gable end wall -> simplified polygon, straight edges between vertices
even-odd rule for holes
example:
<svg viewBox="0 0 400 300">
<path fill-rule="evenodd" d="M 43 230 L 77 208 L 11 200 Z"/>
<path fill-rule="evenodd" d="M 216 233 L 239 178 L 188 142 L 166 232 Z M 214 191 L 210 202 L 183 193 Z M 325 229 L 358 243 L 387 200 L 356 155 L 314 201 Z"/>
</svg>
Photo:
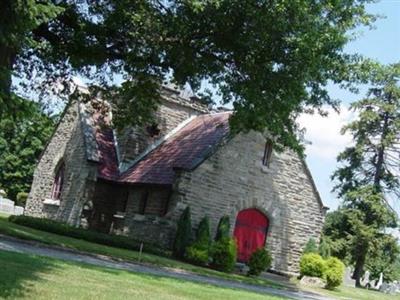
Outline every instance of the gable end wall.
<svg viewBox="0 0 400 300">
<path fill-rule="evenodd" d="M 82 128 L 79 115 L 79 107 L 77 102 L 73 102 L 67 108 L 50 141 L 43 153 L 35 170 L 33 181 L 27 202 L 25 213 L 26 215 L 49 218 L 75 225 L 79 225 L 83 203 L 87 201 L 93 191 L 94 183 L 96 176 L 97 164 L 88 161 L 87 156 Z M 61 193 L 61 198 L 60 205 L 49 204 L 45 204 L 44 201 L 51 198 L 52 188 L 57 167 L 62 160 L 65 164 L 64 184 Z"/>
<path fill-rule="evenodd" d="M 262 165 L 262 160 L 264 152 L 265 138 L 259 133 L 239 134 L 223 145 L 210 157 L 192 171 L 181 171 L 174 188 L 173 200 L 176 206 L 174 213 L 176 219 L 187 205 L 191 207 L 194 229 L 205 215 L 210 217 L 212 234 L 215 234 L 217 224 L 221 216 L 230 215 L 232 233 L 235 223 L 236 217 L 239 211 L 248 208 L 257 208 L 267 216 L 270 223 L 267 235 L 266 247 L 271 250 L 273 257 L 272 269 L 278 272 L 286 274 L 298 274 L 299 268 L 299 260 L 302 251 L 309 238 L 319 239 L 324 219 L 324 210 L 303 162 L 296 153 L 288 151 L 280 153 L 273 152 L 272 161 L 269 168 Z"/>
</svg>

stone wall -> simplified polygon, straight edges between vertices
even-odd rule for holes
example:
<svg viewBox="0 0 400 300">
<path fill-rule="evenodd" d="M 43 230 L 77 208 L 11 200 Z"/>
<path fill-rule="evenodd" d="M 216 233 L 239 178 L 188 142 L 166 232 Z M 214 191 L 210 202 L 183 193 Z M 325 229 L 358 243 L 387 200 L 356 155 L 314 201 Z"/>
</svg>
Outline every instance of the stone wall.
<svg viewBox="0 0 400 300">
<path fill-rule="evenodd" d="M 120 161 L 124 164 L 128 164 L 133 161 L 151 144 L 176 128 L 178 125 L 192 116 L 202 113 L 208 112 L 207 107 L 191 100 L 179 96 L 179 92 L 168 89 L 164 89 L 162 95 L 162 99 L 155 116 L 155 122 L 160 132 L 157 136 L 152 137 L 146 129 L 146 125 L 144 128 L 136 127 L 127 127 L 119 134 L 117 139 L 119 151 Z"/>
<path fill-rule="evenodd" d="M 299 259 L 304 246 L 311 237 L 319 240 L 324 218 L 324 210 L 305 165 L 298 155 L 288 151 L 281 153 L 273 153 L 271 162 L 269 167 L 263 166 L 262 161 L 264 151 L 265 139 L 261 134 L 252 132 L 238 135 L 221 147 L 208 159 L 191 172 L 182 171 L 175 186 L 171 202 L 175 207 L 170 217 L 176 220 L 188 204 L 191 208 L 194 229 L 205 215 L 210 217 L 212 233 L 214 235 L 219 219 L 224 215 L 230 215 L 232 232 L 234 227 L 236 217 L 239 211 L 248 208 L 257 208 L 267 216 L 270 222 L 265 246 L 271 250 L 273 257 L 272 269 L 276 271 L 287 274 L 297 274 L 299 270 Z"/>
<path fill-rule="evenodd" d="M 74 225 L 78 225 L 80 221 L 80 215 L 83 204 L 90 198 L 94 188 L 96 177 L 97 164 L 89 162 L 87 159 L 84 138 L 81 125 L 79 111 L 79 106 L 77 102 L 71 102 L 67 108 L 50 141 L 43 153 L 35 170 L 32 186 L 27 202 L 25 214 L 38 217 L 44 217 L 59 220 Z M 60 200 L 51 199 L 51 194 L 57 167 L 61 162 L 65 162 L 64 182 Z"/>
<path fill-rule="evenodd" d="M 175 221 L 165 215 L 166 209 L 168 205 L 169 198 L 171 191 L 169 187 L 146 186 L 144 187 L 131 187 L 129 190 L 129 194 L 125 212 L 121 218 L 115 218 L 114 220 L 113 233 L 131 236 L 136 240 L 157 244 L 165 248 L 171 248 L 176 226 Z M 141 210 L 141 205 L 144 198 L 147 198 L 146 205 L 144 209 L 144 215 Z"/>
</svg>

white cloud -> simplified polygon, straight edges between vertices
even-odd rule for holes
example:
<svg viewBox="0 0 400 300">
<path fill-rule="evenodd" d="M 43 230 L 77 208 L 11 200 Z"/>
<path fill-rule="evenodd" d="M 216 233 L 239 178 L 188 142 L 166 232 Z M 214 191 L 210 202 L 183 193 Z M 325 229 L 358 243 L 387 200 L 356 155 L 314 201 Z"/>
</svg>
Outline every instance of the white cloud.
<svg viewBox="0 0 400 300">
<path fill-rule="evenodd" d="M 314 158 L 327 159 L 335 159 L 339 152 L 341 152 L 345 147 L 351 143 L 351 137 L 349 134 L 341 135 L 340 131 L 342 127 L 354 119 L 354 113 L 350 111 L 346 106 L 342 105 L 340 108 L 340 113 L 338 113 L 331 108 L 324 108 L 328 112 L 328 116 L 324 117 L 318 114 L 304 114 L 299 117 L 299 123 L 306 128 L 306 132 L 305 136 L 307 141 L 311 142 L 311 144 L 306 146 L 306 154 Z"/>
</svg>

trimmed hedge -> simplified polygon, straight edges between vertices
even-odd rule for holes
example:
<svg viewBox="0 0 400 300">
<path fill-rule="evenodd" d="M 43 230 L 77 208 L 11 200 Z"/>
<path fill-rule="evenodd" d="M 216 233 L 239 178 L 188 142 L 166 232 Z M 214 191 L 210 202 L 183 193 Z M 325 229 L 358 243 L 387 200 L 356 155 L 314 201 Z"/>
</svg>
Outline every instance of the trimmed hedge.
<svg viewBox="0 0 400 300">
<path fill-rule="evenodd" d="M 67 224 L 48 219 L 31 217 L 22 215 L 18 216 L 12 215 L 7 219 L 11 222 L 20 225 L 56 234 L 66 236 L 113 247 L 126 249 L 130 250 L 139 251 L 141 242 L 128 237 L 101 233 L 71 226 Z M 170 252 L 166 250 L 162 249 L 158 246 L 153 244 L 143 242 L 143 251 L 149 253 L 162 256 L 170 256 Z"/>
<path fill-rule="evenodd" d="M 326 281 L 326 288 L 329 289 L 333 289 L 341 285 L 343 279 L 345 267 L 344 265 L 338 258 L 334 257 L 331 257 L 326 260 L 326 269 L 324 274 Z"/>
<path fill-rule="evenodd" d="M 325 261 L 319 254 L 311 253 L 306 253 L 308 254 L 303 254 L 300 260 L 300 272 L 301 276 L 307 276 L 323 278 L 324 273 L 326 269 L 326 265 Z"/>
<path fill-rule="evenodd" d="M 272 260 L 272 256 L 268 250 L 263 248 L 260 248 L 253 252 L 248 263 L 249 268 L 248 275 L 252 275 L 256 276 L 260 275 L 263 271 L 267 270 L 271 265 Z"/>
</svg>

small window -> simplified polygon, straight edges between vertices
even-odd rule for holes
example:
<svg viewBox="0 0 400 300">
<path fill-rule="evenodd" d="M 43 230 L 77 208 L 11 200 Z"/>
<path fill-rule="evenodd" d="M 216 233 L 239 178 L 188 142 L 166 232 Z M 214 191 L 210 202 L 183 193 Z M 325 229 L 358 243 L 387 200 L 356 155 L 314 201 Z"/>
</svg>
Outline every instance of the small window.
<svg viewBox="0 0 400 300">
<path fill-rule="evenodd" d="M 272 153 L 273 147 L 272 148 L 272 143 L 269 141 L 267 141 L 265 145 L 265 147 L 263 159 L 263 165 L 269 167 L 270 165 Z"/>
<path fill-rule="evenodd" d="M 147 205 L 149 192 L 146 189 L 142 195 L 141 200 L 140 198 L 139 209 L 139 214 L 145 214 L 146 208 Z"/>
<path fill-rule="evenodd" d="M 54 180 L 51 198 L 55 200 L 59 200 L 61 195 L 62 190 L 64 181 L 65 165 L 64 163 L 61 163 L 57 169 L 57 171 Z"/>
</svg>

